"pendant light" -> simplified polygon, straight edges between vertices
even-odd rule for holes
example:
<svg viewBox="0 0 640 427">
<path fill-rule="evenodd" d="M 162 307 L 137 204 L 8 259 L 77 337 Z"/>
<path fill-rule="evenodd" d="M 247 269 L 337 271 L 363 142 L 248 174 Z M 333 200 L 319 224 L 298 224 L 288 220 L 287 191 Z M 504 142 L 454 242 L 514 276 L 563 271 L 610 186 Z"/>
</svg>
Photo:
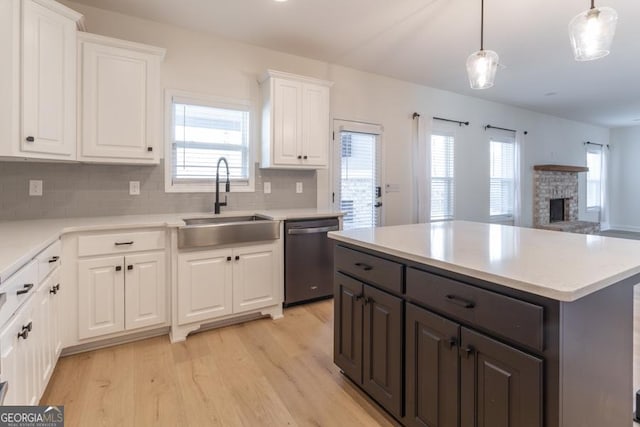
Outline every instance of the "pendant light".
<svg viewBox="0 0 640 427">
<path fill-rule="evenodd" d="M 607 7 L 596 8 L 594 4 L 594 0 L 591 0 L 591 8 L 574 17 L 569 24 L 569 34 L 576 61 L 587 61 L 602 58 L 610 53 L 610 48 L 615 32 L 618 16 L 614 9 Z"/>
<path fill-rule="evenodd" d="M 472 89 L 486 89 L 493 86 L 499 61 L 498 55 L 495 51 L 489 50 L 484 50 L 483 40 L 484 20 L 484 0 L 481 0 L 481 27 L 480 50 L 473 53 L 467 58 L 466 65 L 469 81 Z"/>
</svg>

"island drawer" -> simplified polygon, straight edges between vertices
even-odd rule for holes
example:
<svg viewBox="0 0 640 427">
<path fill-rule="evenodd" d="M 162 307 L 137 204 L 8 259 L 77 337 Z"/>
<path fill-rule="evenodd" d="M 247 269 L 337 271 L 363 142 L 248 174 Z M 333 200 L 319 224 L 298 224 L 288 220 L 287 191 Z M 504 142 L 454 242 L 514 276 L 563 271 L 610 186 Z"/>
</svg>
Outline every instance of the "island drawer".
<svg viewBox="0 0 640 427">
<path fill-rule="evenodd" d="M 363 281 L 389 290 L 401 294 L 403 291 L 402 287 L 403 277 L 403 265 L 401 264 L 341 246 L 336 246 L 335 253 L 335 268 L 340 271 Z"/>
<path fill-rule="evenodd" d="M 148 231 L 100 234 L 82 235 L 78 237 L 78 256 L 88 256 L 114 254 L 141 251 L 165 249 L 165 232 L 160 229 L 155 231 Z"/>
<path fill-rule="evenodd" d="M 485 329 L 503 337 L 540 351 L 544 351 L 543 333 L 544 311 L 543 307 L 437 275 L 413 268 L 407 268 L 407 274 L 406 293 L 408 298 L 417 303 L 454 318 Z"/>
</svg>

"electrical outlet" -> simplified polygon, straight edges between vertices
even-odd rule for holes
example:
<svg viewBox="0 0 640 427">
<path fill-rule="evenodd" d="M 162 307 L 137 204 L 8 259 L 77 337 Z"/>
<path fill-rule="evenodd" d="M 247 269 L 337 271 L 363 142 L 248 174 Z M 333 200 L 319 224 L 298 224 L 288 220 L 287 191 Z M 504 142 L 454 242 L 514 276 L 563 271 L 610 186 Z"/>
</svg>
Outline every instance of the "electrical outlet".
<svg viewBox="0 0 640 427">
<path fill-rule="evenodd" d="M 29 183 L 29 195 L 32 196 L 42 196 L 43 194 L 43 181 L 41 180 L 30 180 Z"/>
<path fill-rule="evenodd" d="M 140 182 L 138 181 L 130 181 L 129 184 L 129 194 L 132 195 L 140 195 Z"/>
<path fill-rule="evenodd" d="M 271 183 L 269 182 L 264 182 L 264 194 L 270 194 L 271 192 Z"/>
<path fill-rule="evenodd" d="M 301 182 L 296 182 L 296 193 L 303 193 L 303 183 Z"/>
</svg>

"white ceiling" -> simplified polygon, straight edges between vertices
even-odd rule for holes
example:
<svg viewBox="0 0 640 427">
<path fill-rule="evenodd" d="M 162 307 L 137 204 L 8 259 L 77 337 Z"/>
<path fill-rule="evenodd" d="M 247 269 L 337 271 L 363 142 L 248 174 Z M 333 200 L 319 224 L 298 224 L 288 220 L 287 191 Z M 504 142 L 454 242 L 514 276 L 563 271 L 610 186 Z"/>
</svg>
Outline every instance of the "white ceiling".
<svg viewBox="0 0 640 427">
<path fill-rule="evenodd" d="M 600 60 L 580 63 L 573 60 L 566 27 L 572 17 L 589 7 L 589 0 L 485 0 L 485 48 L 497 51 L 505 68 L 498 71 L 495 87 L 481 92 L 470 89 L 466 77 L 465 62 L 468 55 L 479 48 L 480 0 L 290 0 L 282 3 L 266 0 L 74 0 L 82 3 L 139 17 L 215 34 L 280 51 L 322 60 L 464 94 L 514 105 L 558 116 L 610 127 L 640 125 L 640 0 L 598 0 L 595 5 L 614 7 L 620 16 L 611 55 Z"/>
</svg>

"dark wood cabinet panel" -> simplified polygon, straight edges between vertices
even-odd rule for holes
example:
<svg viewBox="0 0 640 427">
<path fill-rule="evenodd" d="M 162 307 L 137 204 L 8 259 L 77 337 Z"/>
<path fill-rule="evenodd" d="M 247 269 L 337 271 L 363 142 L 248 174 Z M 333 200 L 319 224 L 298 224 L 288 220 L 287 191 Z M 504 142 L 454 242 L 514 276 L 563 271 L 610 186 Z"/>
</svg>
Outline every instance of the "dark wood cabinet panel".
<svg viewBox="0 0 640 427">
<path fill-rule="evenodd" d="M 543 419 L 543 361 L 535 357 L 465 328 L 461 328 L 461 427 L 542 427 Z"/>
<path fill-rule="evenodd" d="M 458 348 L 460 325 L 411 304 L 406 305 L 406 369 L 405 424 L 412 427 L 458 427 L 459 415 L 458 389 L 459 385 L 459 363 Z"/>
<path fill-rule="evenodd" d="M 394 415 L 401 417 L 402 389 L 403 300 L 365 284 L 364 289 L 363 356 L 363 377 L 362 386 L 370 395 Z"/>
<path fill-rule="evenodd" d="M 341 246 L 337 246 L 335 250 L 335 268 L 352 276 L 361 279 L 364 283 L 369 283 L 396 293 L 403 293 L 403 277 L 404 265 L 375 256 Z"/>
<path fill-rule="evenodd" d="M 336 273 L 334 280 L 334 311 L 335 315 L 334 326 L 334 361 L 342 370 L 345 374 L 358 383 L 362 382 L 362 326 L 363 314 L 362 310 L 363 284 L 340 273 Z"/>
</svg>

